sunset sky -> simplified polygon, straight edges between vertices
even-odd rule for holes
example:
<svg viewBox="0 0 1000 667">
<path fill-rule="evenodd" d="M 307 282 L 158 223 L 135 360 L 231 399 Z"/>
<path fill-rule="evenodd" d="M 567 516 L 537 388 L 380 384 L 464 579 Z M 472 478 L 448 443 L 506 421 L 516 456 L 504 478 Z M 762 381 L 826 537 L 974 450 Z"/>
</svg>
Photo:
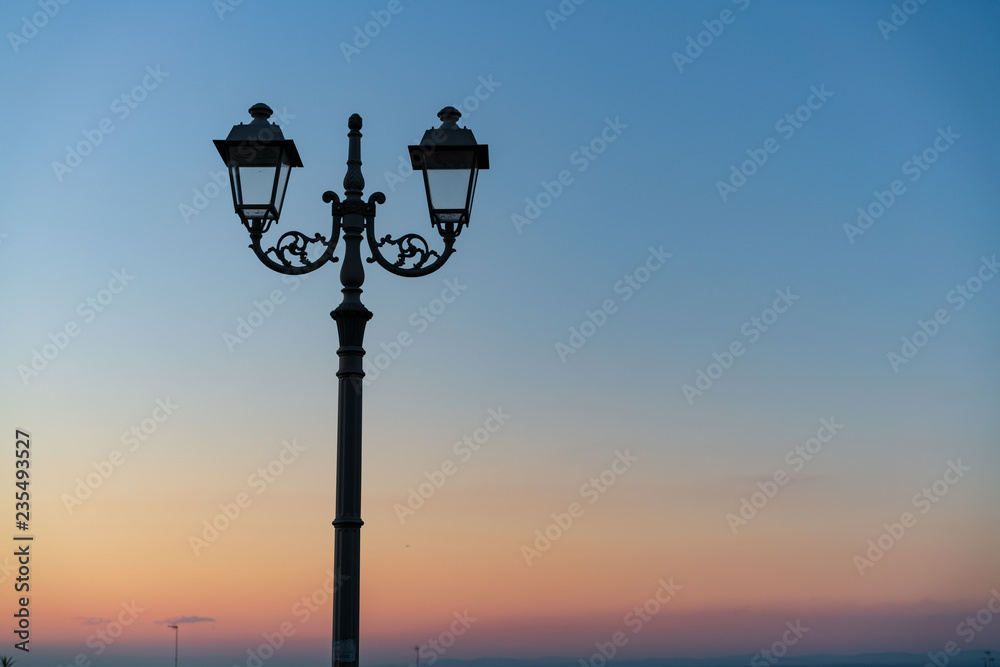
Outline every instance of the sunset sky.
<svg viewBox="0 0 1000 667">
<path fill-rule="evenodd" d="M 280 644 L 266 665 L 328 664 L 330 652 L 337 385 L 336 328 L 328 314 L 340 302 L 339 263 L 297 279 L 270 272 L 249 250 L 215 146 L 257 101 L 267 103 L 305 165 L 292 173 L 282 218 L 273 231 L 331 232 L 324 190 L 343 191 L 349 115 L 362 115 L 365 196 L 381 190 L 377 234 L 431 233 L 421 181 L 404 169 L 406 152 L 451 104 L 490 152 L 490 169 L 480 174 L 471 223 L 444 269 L 420 279 L 400 278 L 366 263 L 368 382 L 364 408 L 361 661 L 369 665 L 443 659 L 563 657 L 587 662 L 617 635 L 616 660 L 753 655 L 784 640 L 788 656 L 872 652 L 1000 649 L 1000 409 L 1000 253 L 999 6 L 994 2 L 789 1 L 627 2 L 567 0 L 314 2 L 251 0 L 106 1 L 4 0 L 0 9 L 4 133 L 0 142 L 0 417 L 5 555 L 0 557 L 1 653 L 28 665 L 170 665 L 177 622 L 182 665 L 249 665 L 261 645 Z M 13 650 L 15 430 L 31 434 L 31 654 Z"/>
</svg>

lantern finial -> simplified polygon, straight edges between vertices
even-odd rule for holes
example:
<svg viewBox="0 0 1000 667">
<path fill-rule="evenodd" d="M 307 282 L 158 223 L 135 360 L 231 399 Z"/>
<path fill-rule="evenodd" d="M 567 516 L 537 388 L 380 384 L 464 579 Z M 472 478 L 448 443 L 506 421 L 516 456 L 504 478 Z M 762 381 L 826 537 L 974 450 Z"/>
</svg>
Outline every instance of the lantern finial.
<svg viewBox="0 0 1000 667">
<path fill-rule="evenodd" d="M 444 123 L 456 123 L 461 118 L 462 114 L 455 107 L 447 106 L 440 111 L 437 115 L 440 120 Z"/>
<path fill-rule="evenodd" d="M 273 113 L 273 110 L 267 105 L 263 103 L 257 103 L 248 110 L 251 116 L 256 120 L 267 121 Z"/>
</svg>

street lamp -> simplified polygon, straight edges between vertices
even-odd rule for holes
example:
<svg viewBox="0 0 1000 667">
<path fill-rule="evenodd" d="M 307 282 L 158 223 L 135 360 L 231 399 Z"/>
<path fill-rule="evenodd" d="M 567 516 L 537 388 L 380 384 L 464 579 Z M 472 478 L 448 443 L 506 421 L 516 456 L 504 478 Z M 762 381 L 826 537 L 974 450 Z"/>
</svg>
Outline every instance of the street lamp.
<svg viewBox="0 0 1000 667">
<path fill-rule="evenodd" d="M 178 656 L 178 652 L 179 630 L 178 625 L 168 625 L 167 627 L 175 630 L 175 667 L 177 667 Z"/>
<path fill-rule="evenodd" d="M 291 167 L 303 167 L 293 141 L 285 140 L 279 127 L 267 121 L 273 111 L 265 104 L 255 104 L 249 111 L 254 120 L 248 125 L 240 124 L 233 127 L 227 139 L 214 141 L 228 167 L 236 211 L 245 225 L 252 220 L 260 220 L 265 229 L 279 218 L 290 173 Z"/>
<path fill-rule="evenodd" d="M 432 222 L 443 236 L 452 234 L 457 236 L 463 226 L 468 225 L 478 170 L 489 168 L 488 146 L 477 144 L 471 131 L 456 124 L 462 113 L 452 107 L 447 107 L 437 114 L 442 121 L 441 127 L 426 131 L 419 145 L 408 146 L 413 170 L 423 170 L 426 197 Z"/>
<path fill-rule="evenodd" d="M 443 241 L 443 251 L 434 251 L 423 237 L 415 233 L 377 238 L 374 229 L 376 204 L 385 204 L 385 194 L 376 191 L 364 202 L 360 144 L 362 120 L 356 113 L 348 119 L 349 141 L 344 201 L 332 191 L 324 192 L 322 201 L 332 204 L 333 228 L 329 239 L 318 233 L 311 237 L 297 231 L 284 232 L 273 246 L 264 250 L 260 242 L 264 233 L 279 220 L 291 168 L 303 166 L 293 142 L 285 139 L 278 125 L 268 122 L 273 110 L 261 103 L 249 108 L 254 121 L 234 126 L 227 139 L 214 142 L 229 170 L 235 210 L 250 235 L 252 249 L 263 264 L 280 273 L 292 275 L 308 273 L 331 261 L 340 237 L 345 240 L 340 274 L 343 300 L 331 314 L 337 324 L 339 339 L 337 462 L 334 573 L 333 665 L 341 667 L 358 667 L 360 542 L 362 389 L 364 329 L 372 314 L 361 301 L 364 267 L 359 246 L 365 236 L 371 256 L 366 259 L 397 275 L 414 277 L 429 274 L 441 268 L 454 251 L 454 241 L 468 223 L 479 169 L 489 169 L 488 147 L 477 143 L 471 131 L 456 124 L 462 114 L 450 106 L 438 113 L 442 126 L 427 131 L 418 145 L 409 147 L 412 168 L 423 172 L 430 219 Z M 396 259 L 392 262 L 382 252 L 383 246 L 395 246 Z M 316 259 L 308 258 L 310 244 L 323 251 Z"/>
</svg>

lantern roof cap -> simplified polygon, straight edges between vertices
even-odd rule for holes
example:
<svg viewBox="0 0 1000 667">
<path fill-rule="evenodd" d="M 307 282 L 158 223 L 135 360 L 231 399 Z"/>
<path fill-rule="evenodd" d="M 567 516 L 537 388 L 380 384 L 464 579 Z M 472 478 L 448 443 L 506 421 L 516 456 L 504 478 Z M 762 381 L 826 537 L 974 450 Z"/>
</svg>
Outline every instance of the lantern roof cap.
<svg viewBox="0 0 1000 667">
<path fill-rule="evenodd" d="M 452 151 L 475 150 L 478 156 L 478 169 L 489 169 L 488 146 L 478 144 L 472 131 L 465 127 L 460 127 L 457 122 L 463 116 L 459 110 L 451 106 L 445 106 L 437 115 L 442 122 L 440 127 L 426 130 L 418 146 L 409 146 L 412 168 L 417 169 L 424 169 L 423 155 L 428 155 L 437 150 Z"/>
<path fill-rule="evenodd" d="M 248 110 L 253 119 L 249 124 L 241 123 L 234 125 L 224 141 L 215 141 L 216 145 L 224 159 L 228 162 L 230 156 L 224 151 L 242 144 L 249 144 L 253 147 L 280 146 L 288 157 L 290 166 L 297 167 L 303 167 L 302 163 L 293 141 L 284 138 L 282 131 L 278 125 L 268 121 L 274 111 L 265 103 L 257 103 Z"/>
</svg>

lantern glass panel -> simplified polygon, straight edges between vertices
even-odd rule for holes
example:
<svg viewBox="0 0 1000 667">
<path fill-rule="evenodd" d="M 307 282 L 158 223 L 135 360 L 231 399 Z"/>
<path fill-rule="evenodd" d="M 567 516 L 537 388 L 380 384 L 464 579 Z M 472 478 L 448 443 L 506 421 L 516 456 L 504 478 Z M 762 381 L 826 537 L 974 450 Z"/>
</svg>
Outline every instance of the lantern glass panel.
<svg viewBox="0 0 1000 667">
<path fill-rule="evenodd" d="M 284 197 L 286 192 L 291 166 L 285 159 L 278 167 L 277 179 L 275 187 L 275 193 L 274 208 L 278 216 L 280 216 Z"/>
<path fill-rule="evenodd" d="M 425 173 L 431 208 L 436 211 L 447 210 L 465 210 L 469 192 L 471 173 L 471 169 L 427 169 Z"/>
<path fill-rule="evenodd" d="M 270 207 L 274 190 L 275 172 L 276 166 L 256 167 L 243 166 L 238 168 L 238 187 L 237 192 L 239 197 L 237 204 L 242 207 L 245 215 L 249 218 L 263 218 Z"/>
</svg>

